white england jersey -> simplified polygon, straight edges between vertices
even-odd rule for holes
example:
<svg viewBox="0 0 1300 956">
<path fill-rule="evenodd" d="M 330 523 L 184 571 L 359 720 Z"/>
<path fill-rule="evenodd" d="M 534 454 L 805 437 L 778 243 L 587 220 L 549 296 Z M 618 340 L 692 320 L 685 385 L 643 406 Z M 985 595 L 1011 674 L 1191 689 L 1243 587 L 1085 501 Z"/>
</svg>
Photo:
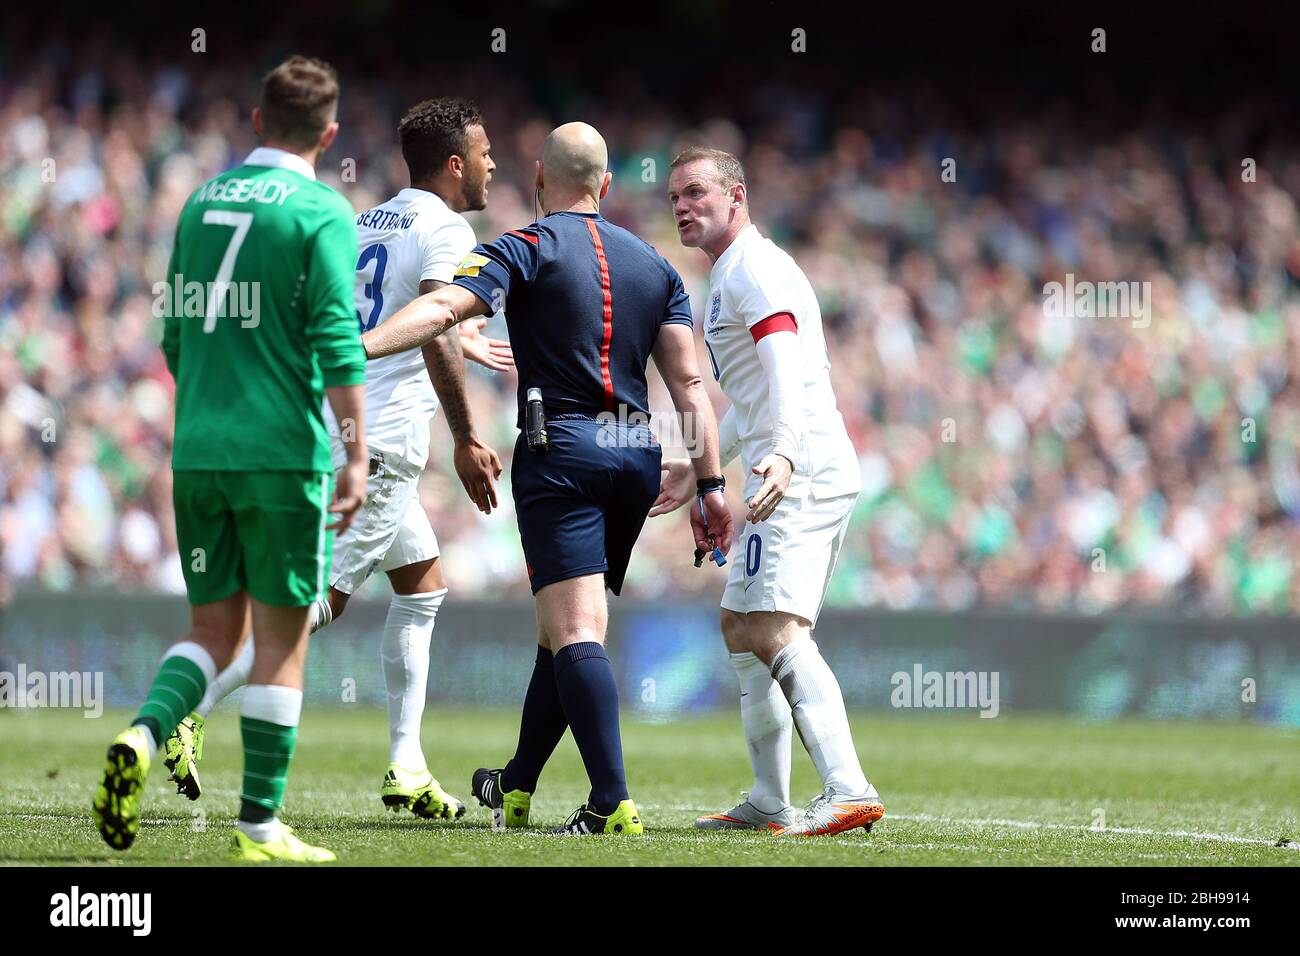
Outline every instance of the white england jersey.
<svg viewBox="0 0 1300 956">
<path fill-rule="evenodd" d="M 418 296 L 421 281 L 428 279 L 450 283 L 457 267 L 477 243 L 472 229 L 462 216 L 450 210 L 439 196 L 421 189 L 405 188 L 390 200 L 357 216 L 359 250 L 355 296 L 360 332 L 374 328 Z M 377 450 L 394 453 L 422 469 L 428 460 L 431 422 L 439 406 L 421 352 L 418 348 L 367 362 L 365 393 L 365 429 L 367 446 Z M 331 437 L 338 437 L 337 424 L 327 401 L 325 419 Z M 341 443 L 334 442 L 336 468 L 343 464 Z"/>
<path fill-rule="evenodd" d="M 828 357 L 818 303 L 806 276 L 790 256 L 751 225 L 744 229 L 715 263 L 710 276 L 710 300 L 703 333 L 717 380 L 733 406 L 740 440 L 740 453 L 747 475 L 745 496 L 753 495 L 762 479 L 749 471 L 773 449 L 773 422 L 770 410 L 768 379 L 755 345 L 764 332 L 763 321 L 787 312 L 794 318 L 802 368 L 802 442 L 786 496 L 824 498 L 855 494 L 861 489 L 861 471 L 831 387 Z M 788 323 L 777 320 L 779 327 L 788 329 Z"/>
</svg>

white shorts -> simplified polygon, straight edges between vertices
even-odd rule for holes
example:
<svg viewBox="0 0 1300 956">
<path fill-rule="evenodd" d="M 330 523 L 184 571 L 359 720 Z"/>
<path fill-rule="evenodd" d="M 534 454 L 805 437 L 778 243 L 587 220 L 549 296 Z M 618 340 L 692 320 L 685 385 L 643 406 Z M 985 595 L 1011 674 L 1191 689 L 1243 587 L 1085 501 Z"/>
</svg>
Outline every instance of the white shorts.
<svg viewBox="0 0 1300 956">
<path fill-rule="evenodd" d="M 806 496 L 798 499 L 784 498 L 770 517 L 759 524 L 746 523 L 728 556 L 730 571 L 720 607 L 741 613 L 756 611 L 778 611 L 791 613 L 816 623 L 848 526 L 857 494 L 819 500 Z"/>
<path fill-rule="evenodd" d="M 396 454 L 369 449 L 368 454 L 371 465 L 367 485 L 367 496 L 349 528 L 334 541 L 330 586 L 350 595 L 354 594 L 375 571 L 386 572 L 436 557 L 439 553 L 438 542 L 418 497 L 417 488 L 421 470 Z"/>
</svg>

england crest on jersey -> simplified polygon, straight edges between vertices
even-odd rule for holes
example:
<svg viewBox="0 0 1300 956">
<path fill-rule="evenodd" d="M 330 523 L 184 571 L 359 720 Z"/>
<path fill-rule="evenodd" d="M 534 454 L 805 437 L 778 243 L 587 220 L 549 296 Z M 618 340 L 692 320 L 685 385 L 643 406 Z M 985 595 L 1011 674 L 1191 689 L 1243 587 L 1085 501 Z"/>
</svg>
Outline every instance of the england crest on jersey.
<svg viewBox="0 0 1300 956">
<path fill-rule="evenodd" d="M 709 329 L 716 325 L 720 314 L 721 302 L 721 292 L 719 291 L 713 294 L 711 302 L 707 325 Z"/>
</svg>

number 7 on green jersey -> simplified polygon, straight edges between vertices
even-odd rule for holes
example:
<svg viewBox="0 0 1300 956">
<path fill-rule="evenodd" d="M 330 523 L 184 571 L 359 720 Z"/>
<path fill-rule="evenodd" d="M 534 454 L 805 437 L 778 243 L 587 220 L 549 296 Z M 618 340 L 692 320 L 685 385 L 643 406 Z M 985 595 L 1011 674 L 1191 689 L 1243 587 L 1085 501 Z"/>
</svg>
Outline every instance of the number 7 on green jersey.
<svg viewBox="0 0 1300 956">
<path fill-rule="evenodd" d="M 202 223 L 235 228 L 228 244 L 214 281 L 209 288 L 203 332 L 210 333 L 216 329 L 218 306 L 224 299 L 229 288 L 239 250 L 245 240 L 254 218 L 252 213 L 210 209 L 203 212 Z"/>
</svg>

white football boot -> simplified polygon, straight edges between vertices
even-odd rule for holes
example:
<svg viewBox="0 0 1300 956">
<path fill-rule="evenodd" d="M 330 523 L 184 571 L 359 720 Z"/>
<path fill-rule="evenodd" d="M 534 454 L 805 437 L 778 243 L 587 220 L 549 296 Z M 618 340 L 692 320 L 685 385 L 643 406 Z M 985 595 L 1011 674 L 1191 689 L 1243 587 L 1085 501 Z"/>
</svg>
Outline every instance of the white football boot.
<svg viewBox="0 0 1300 956">
<path fill-rule="evenodd" d="M 704 830 L 730 830 L 735 829 L 779 831 L 796 823 L 800 812 L 788 805 L 775 813 L 765 813 L 751 803 L 747 792 L 742 792 L 742 802 L 728 811 L 701 816 L 695 822 L 696 828 Z"/>
<path fill-rule="evenodd" d="M 874 787 L 869 784 L 866 793 L 859 795 L 836 794 L 829 789 L 814 799 L 806 810 L 799 814 L 796 821 L 778 832 L 777 836 L 830 836 L 860 827 L 869 833 L 873 826 L 885 813 L 884 805 Z"/>
</svg>

